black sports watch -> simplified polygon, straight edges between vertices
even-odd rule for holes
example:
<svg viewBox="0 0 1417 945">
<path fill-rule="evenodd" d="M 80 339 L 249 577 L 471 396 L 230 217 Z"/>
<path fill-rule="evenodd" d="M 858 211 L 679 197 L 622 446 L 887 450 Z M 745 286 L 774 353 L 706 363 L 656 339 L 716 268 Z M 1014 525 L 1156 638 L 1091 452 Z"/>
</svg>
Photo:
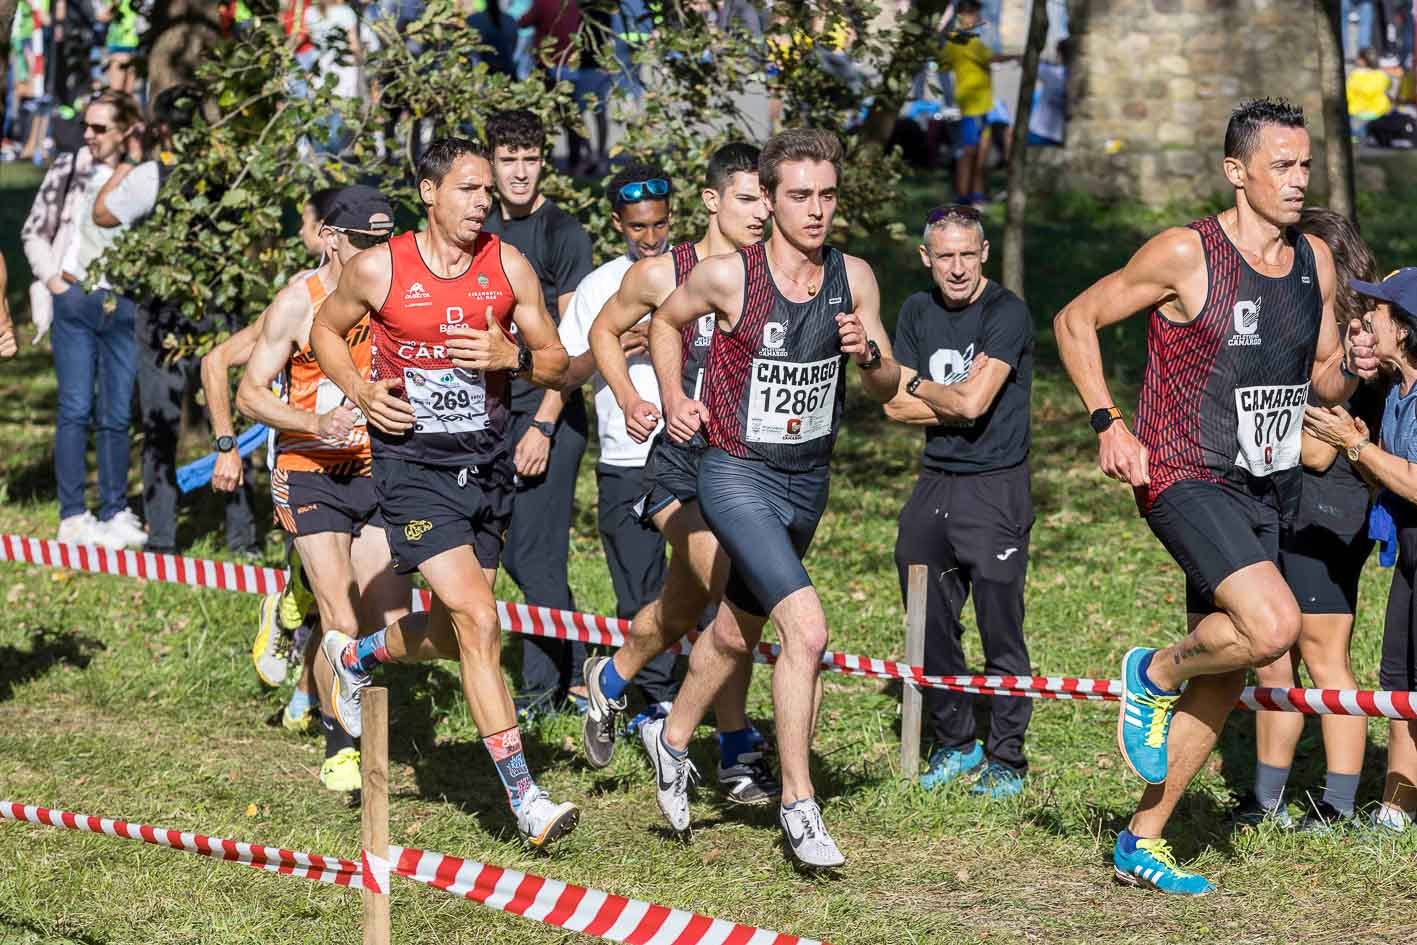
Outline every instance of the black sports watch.
<svg viewBox="0 0 1417 945">
<path fill-rule="evenodd" d="M 511 372 L 512 376 L 522 376 L 528 374 L 531 370 L 533 362 L 533 356 L 531 350 L 524 345 L 518 343 L 518 360 L 517 367 Z"/>
<path fill-rule="evenodd" d="M 924 375 L 917 374 L 906 384 L 905 392 L 916 397 L 918 389 L 924 380 Z"/>
<path fill-rule="evenodd" d="M 872 356 L 866 361 L 859 364 L 860 370 L 873 370 L 879 367 L 882 362 L 882 355 L 879 347 L 875 341 L 868 339 L 867 344 L 868 353 Z"/>
<path fill-rule="evenodd" d="M 227 435 L 216 437 L 215 444 L 216 451 L 220 453 L 228 452 L 237 449 L 238 445 L 237 439 L 233 436 Z"/>
<path fill-rule="evenodd" d="M 552 422 L 532 420 L 530 426 L 540 432 L 549 440 L 554 440 L 556 432 L 556 424 Z"/>
<path fill-rule="evenodd" d="M 1109 406 L 1093 411 L 1090 416 L 1090 424 L 1095 433 L 1100 434 L 1108 429 L 1114 422 L 1122 419 L 1122 412 L 1115 406 Z"/>
</svg>

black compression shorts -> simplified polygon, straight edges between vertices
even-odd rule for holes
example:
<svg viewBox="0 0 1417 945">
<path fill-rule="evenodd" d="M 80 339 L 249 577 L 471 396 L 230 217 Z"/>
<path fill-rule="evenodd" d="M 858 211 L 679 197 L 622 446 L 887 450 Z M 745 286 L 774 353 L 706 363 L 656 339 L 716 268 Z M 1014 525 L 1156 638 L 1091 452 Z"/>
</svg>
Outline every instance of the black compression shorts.
<svg viewBox="0 0 1417 945">
<path fill-rule="evenodd" d="M 1146 518 L 1148 525 L 1186 574 L 1187 614 L 1205 614 L 1217 611 L 1213 598 L 1216 589 L 1226 578 L 1245 567 L 1264 561 L 1279 562 L 1280 514 L 1273 501 L 1244 493 L 1227 485 L 1187 479 L 1167 487 L 1154 502 Z"/>
<path fill-rule="evenodd" d="M 472 546 L 482 568 L 497 568 L 513 506 L 513 467 L 505 455 L 490 463 L 464 467 L 431 466 L 389 457 L 375 457 L 373 478 L 396 572 L 408 574 L 433 557 L 456 546 Z"/>
</svg>

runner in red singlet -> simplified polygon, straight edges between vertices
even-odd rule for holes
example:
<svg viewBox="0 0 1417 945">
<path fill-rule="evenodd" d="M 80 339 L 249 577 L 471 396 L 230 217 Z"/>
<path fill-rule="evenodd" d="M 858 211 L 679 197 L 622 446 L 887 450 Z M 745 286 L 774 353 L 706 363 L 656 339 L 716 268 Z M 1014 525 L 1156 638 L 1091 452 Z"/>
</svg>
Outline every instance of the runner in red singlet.
<svg viewBox="0 0 1417 945">
<path fill-rule="evenodd" d="M 484 147 L 467 139 L 445 138 L 432 144 L 418 166 L 418 188 L 429 218 L 426 231 L 402 233 L 383 248 L 360 254 L 346 267 L 336 291 L 319 311 L 310 340 L 321 367 L 369 420 L 377 496 L 397 571 L 422 573 L 434 596 L 433 608 L 355 641 L 342 633 L 328 632 L 321 649 L 334 675 L 334 707 L 340 722 L 353 735 L 359 732 L 359 695 L 375 665 L 392 660 L 459 659 L 464 694 L 501 778 L 523 837 L 538 847 L 572 830 L 580 814 L 573 803 L 554 803 L 534 782 L 524 757 L 512 700 L 500 670 L 501 634 L 492 590 L 512 501 L 513 473 L 507 436 L 509 376 L 516 374 L 548 388 L 559 384 L 569 362 L 545 307 L 537 275 L 522 254 L 481 229 L 492 204 L 493 172 Z M 372 329 L 373 379 L 362 376 L 343 339 L 366 316 Z M 509 334 L 514 323 L 520 343 Z"/>
<path fill-rule="evenodd" d="M 1279 533 L 1298 497 L 1300 438 L 1307 399 L 1333 404 L 1351 397 L 1359 377 L 1376 373 L 1372 336 L 1355 320 L 1343 340 L 1332 316 L 1334 265 L 1326 243 L 1290 230 L 1299 219 L 1309 178 L 1310 144 L 1301 108 L 1267 99 L 1246 103 L 1233 113 L 1226 133 L 1223 169 L 1235 195 L 1235 208 L 1152 238 L 1123 269 L 1100 280 L 1059 313 L 1054 325 L 1063 362 L 1092 416 L 1103 472 L 1132 486 L 1149 525 L 1186 574 L 1189 635 L 1162 649 L 1133 648 L 1125 656 L 1118 742 L 1129 767 L 1150 784 L 1113 853 L 1117 880 L 1176 894 L 1201 895 L 1214 889 L 1207 879 L 1179 868 L 1161 835 L 1176 804 L 1214 745 L 1251 668 L 1266 665 L 1290 651 L 1300 631 L 1300 610 L 1277 565 Z M 1108 393 L 1097 332 L 1140 311 L 1149 312 L 1147 362 L 1134 436 Z"/>
</svg>

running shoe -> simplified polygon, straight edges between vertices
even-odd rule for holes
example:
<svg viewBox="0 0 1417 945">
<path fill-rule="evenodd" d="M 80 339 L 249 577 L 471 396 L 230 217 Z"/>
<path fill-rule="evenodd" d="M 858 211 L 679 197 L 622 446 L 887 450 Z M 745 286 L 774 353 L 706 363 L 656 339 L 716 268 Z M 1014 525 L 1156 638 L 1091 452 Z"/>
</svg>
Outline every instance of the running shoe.
<svg viewBox="0 0 1417 945">
<path fill-rule="evenodd" d="M 758 806 L 781 800 L 782 786 L 765 761 L 760 751 L 740 753 L 735 764 L 726 767 L 720 764 L 717 769 L 717 780 L 720 791 L 730 803 L 748 806 Z"/>
<path fill-rule="evenodd" d="M 1022 773 L 997 761 L 991 761 L 969 790 L 970 794 L 996 800 L 1006 799 L 1019 795 L 1024 790 L 1024 777 Z"/>
<path fill-rule="evenodd" d="M 530 845 L 538 849 L 555 840 L 570 833 L 577 826 L 580 810 L 573 804 L 567 801 L 557 805 L 538 786 L 532 786 L 522 798 L 517 811 L 517 823 L 519 832 Z"/>
<path fill-rule="evenodd" d="M 288 704 L 281 712 L 281 724 L 284 729 L 296 734 L 307 734 L 312 730 L 317 713 L 317 707 L 313 705 L 306 708 L 304 712 L 298 715 L 293 715 Z"/>
<path fill-rule="evenodd" d="M 251 656 L 255 670 L 262 683 L 270 687 L 276 687 L 282 684 L 287 677 L 289 665 L 288 660 L 278 652 L 282 634 L 277 622 L 281 594 L 273 593 L 263 596 L 259 608 L 258 631 L 251 648 Z"/>
<path fill-rule="evenodd" d="M 1299 823 L 1297 830 L 1300 834 L 1321 835 L 1336 833 L 1357 826 L 1358 820 L 1356 813 L 1351 811 L 1345 814 L 1327 802 L 1320 799 L 1316 801 L 1310 798 L 1309 809 Z"/>
<path fill-rule="evenodd" d="M 833 868 L 843 865 L 846 860 L 825 828 L 819 805 L 814 798 L 806 798 L 789 808 L 779 807 L 779 821 L 793 855 L 803 865 L 815 868 Z"/>
<path fill-rule="evenodd" d="M 331 791 L 346 793 L 361 790 L 362 784 L 360 753 L 356 748 L 346 747 L 324 761 L 320 774 L 320 781 L 325 788 Z"/>
<path fill-rule="evenodd" d="M 968 777 L 979 773 L 985 766 L 985 757 L 981 744 L 975 741 L 968 750 L 956 748 L 937 748 L 930 756 L 927 771 L 920 778 L 920 787 L 930 790 L 943 786 L 962 777 Z"/>
<path fill-rule="evenodd" d="M 666 720 L 654 720 L 644 724 L 640 730 L 640 737 L 655 770 L 657 793 L 657 801 L 661 811 L 673 830 L 679 833 L 686 833 L 690 827 L 690 817 L 688 791 L 690 782 L 697 779 L 697 771 L 686 753 L 681 756 L 671 753 L 663 742 L 663 731 Z"/>
<path fill-rule="evenodd" d="M 617 700 L 612 700 L 605 696 L 601 688 L 601 675 L 606 664 L 610 662 L 610 657 L 591 657 L 585 662 L 583 671 L 588 692 L 587 707 L 582 723 L 582 745 L 588 763 L 595 768 L 605 768 L 611 763 L 616 743 L 616 726 L 619 715 L 626 710 L 628 701 L 624 694 Z"/>
<path fill-rule="evenodd" d="M 280 598 L 280 621 L 282 628 L 288 632 L 294 632 L 304 621 L 306 616 L 316 604 L 314 593 L 306 585 L 301 559 L 298 550 L 292 544 L 287 557 L 289 567 L 288 578 Z"/>
<path fill-rule="evenodd" d="M 1373 811 L 1371 818 L 1371 826 L 1377 830 L 1398 834 L 1404 833 L 1412 827 L 1414 818 L 1401 808 L 1393 804 L 1381 803 Z"/>
<path fill-rule="evenodd" d="M 1139 839 L 1124 829 L 1118 836 L 1114 850 L 1114 870 L 1117 881 L 1125 885 L 1151 889 L 1170 894 L 1197 896 L 1205 895 L 1214 891 L 1214 886 L 1202 876 L 1181 869 L 1177 864 L 1168 843 L 1161 839 Z"/>
<path fill-rule="evenodd" d="M 352 647 L 356 644 L 352 638 L 338 631 L 326 630 L 321 641 L 321 655 L 327 661 L 331 671 L 330 702 L 335 712 L 336 720 L 351 738 L 359 738 L 362 734 L 362 721 L 360 707 L 361 691 L 370 684 L 371 678 L 370 674 L 346 666 L 343 657 L 346 647 Z"/>
<path fill-rule="evenodd" d="M 1240 799 L 1227 818 L 1227 823 L 1232 831 L 1247 828 L 1255 828 L 1267 822 L 1283 830 L 1293 830 L 1294 823 L 1284 802 L 1272 807 L 1268 807 L 1261 803 L 1252 790 Z"/>
<path fill-rule="evenodd" d="M 1149 783 L 1158 784 L 1165 781 L 1168 768 L 1167 743 L 1170 724 L 1180 693 L 1153 695 L 1146 688 L 1141 675 L 1141 661 L 1155 650 L 1137 647 L 1127 651 L 1122 664 L 1122 696 L 1117 728 L 1118 746 L 1127 765 L 1139 777 Z"/>
</svg>

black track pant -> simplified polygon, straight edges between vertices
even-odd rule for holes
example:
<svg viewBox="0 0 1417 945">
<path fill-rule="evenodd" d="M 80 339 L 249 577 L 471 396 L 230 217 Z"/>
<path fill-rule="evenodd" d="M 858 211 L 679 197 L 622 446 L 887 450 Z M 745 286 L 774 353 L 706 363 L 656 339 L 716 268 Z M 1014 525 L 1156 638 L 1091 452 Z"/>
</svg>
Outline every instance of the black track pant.
<svg viewBox="0 0 1417 945">
<path fill-rule="evenodd" d="M 924 668 L 932 676 L 968 673 L 963 652 L 961 615 L 967 595 L 973 594 L 976 619 L 982 639 L 987 675 L 1032 675 L 1023 631 L 1025 586 L 1029 535 L 1033 518 L 1027 463 L 1000 471 L 960 475 L 924 470 L 901 514 L 895 554 L 904 599 L 910 564 L 925 564 L 929 569 Z M 996 696 L 991 699 L 992 720 L 985 750 L 989 758 L 1020 771 L 1027 767 L 1022 745 L 1033 706 L 1028 698 Z M 967 748 L 975 741 L 974 695 L 927 688 L 925 697 L 937 743 L 944 748 Z"/>
</svg>

